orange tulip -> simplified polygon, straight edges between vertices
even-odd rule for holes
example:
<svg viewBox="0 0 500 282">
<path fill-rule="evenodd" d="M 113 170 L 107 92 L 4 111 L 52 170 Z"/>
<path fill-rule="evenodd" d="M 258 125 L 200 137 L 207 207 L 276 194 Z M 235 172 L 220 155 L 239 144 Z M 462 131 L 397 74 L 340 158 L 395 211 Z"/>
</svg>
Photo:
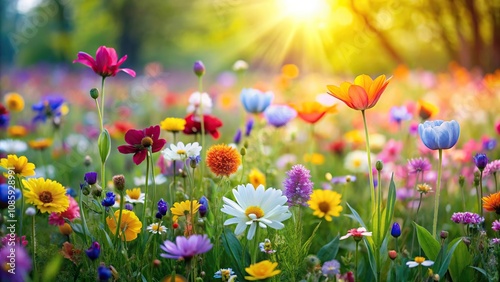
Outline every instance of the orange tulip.
<svg viewBox="0 0 500 282">
<path fill-rule="evenodd" d="M 317 101 L 307 101 L 309 102 L 304 102 L 300 104 L 294 104 L 290 105 L 297 111 L 299 117 L 303 120 L 309 123 L 313 124 L 320 120 L 326 113 L 332 113 L 336 111 L 336 105 L 329 107 L 325 106 Z"/>
<path fill-rule="evenodd" d="M 361 75 L 356 77 L 353 84 L 349 82 L 343 82 L 339 87 L 332 85 L 327 85 L 328 93 L 329 94 L 342 101 L 348 106 L 353 109 L 362 111 L 374 107 L 387 86 L 391 78 L 387 79 L 385 75 L 382 75 L 373 80 L 367 75 Z"/>
</svg>

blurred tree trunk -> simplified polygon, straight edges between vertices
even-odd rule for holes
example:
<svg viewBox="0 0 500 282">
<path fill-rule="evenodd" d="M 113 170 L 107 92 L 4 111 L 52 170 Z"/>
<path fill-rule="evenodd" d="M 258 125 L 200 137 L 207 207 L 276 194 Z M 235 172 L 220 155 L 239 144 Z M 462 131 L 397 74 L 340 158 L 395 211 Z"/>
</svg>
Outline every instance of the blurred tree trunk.
<svg viewBox="0 0 500 282">
<path fill-rule="evenodd" d="M 492 23 L 492 40 L 491 53 L 490 70 L 492 71 L 500 68 L 500 0 L 496 0 L 491 3 L 488 9 Z"/>
<path fill-rule="evenodd" d="M 66 6 L 68 1 L 62 0 L 54 0 L 54 4 L 57 10 L 56 11 L 57 31 L 56 35 L 57 37 L 56 58 L 58 61 L 65 62 L 71 61 L 72 58 L 70 58 L 69 53 L 71 49 L 70 33 L 71 31 L 71 24 L 69 20 L 69 10 Z"/>
<path fill-rule="evenodd" d="M 139 29 L 139 24 L 141 26 L 140 17 L 147 16 L 140 13 L 140 9 L 138 1 L 130 0 L 115 0 L 108 2 L 108 6 L 111 13 L 118 24 L 120 30 L 120 34 L 118 38 L 118 42 L 119 56 L 127 55 L 127 63 L 133 66 L 136 66 L 139 60 L 141 44 L 145 36 Z"/>
</svg>

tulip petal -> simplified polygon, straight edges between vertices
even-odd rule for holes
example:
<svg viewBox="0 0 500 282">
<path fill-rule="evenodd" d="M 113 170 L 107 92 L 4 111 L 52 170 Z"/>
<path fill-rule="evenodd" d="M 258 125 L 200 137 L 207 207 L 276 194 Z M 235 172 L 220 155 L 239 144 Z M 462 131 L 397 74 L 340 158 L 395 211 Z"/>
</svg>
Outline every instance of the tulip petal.
<svg viewBox="0 0 500 282">
<path fill-rule="evenodd" d="M 368 108 L 375 106 L 382 94 L 385 90 L 391 78 L 389 78 L 386 82 L 385 77 L 385 75 L 381 75 L 374 80 L 370 88 L 366 89 L 368 94 L 369 104 Z"/>
<path fill-rule="evenodd" d="M 84 52 L 79 52 L 77 56 L 79 57 L 77 59 L 73 61 L 73 63 L 77 63 L 77 62 L 92 68 L 95 66 L 96 62 L 92 56 Z"/>
<path fill-rule="evenodd" d="M 357 76 L 354 81 L 354 84 L 362 87 L 367 92 L 368 92 L 373 82 L 372 78 L 369 76 L 365 74 L 363 74 L 358 76 Z"/>
<path fill-rule="evenodd" d="M 118 71 L 122 71 L 128 74 L 133 77 L 136 77 L 136 72 L 133 70 L 128 68 L 124 68 L 122 69 L 118 69 Z"/>
<path fill-rule="evenodd" d="M 356 85 L 351 85 L 351 86 L 348 93 L 350 98 L 351 105 L 352 104 L 351 108 L 358 110 L 365 110 L 368 106 L 368 97 L 366 92 L 364 88 L 360 86 Z"/>
</svg>

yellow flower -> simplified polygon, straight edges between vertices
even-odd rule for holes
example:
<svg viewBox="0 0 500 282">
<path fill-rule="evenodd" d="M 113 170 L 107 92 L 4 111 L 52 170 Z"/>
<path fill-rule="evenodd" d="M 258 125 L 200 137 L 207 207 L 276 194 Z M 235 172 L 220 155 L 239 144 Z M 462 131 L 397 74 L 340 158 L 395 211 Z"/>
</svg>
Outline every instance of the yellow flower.
<svg viewBox="0 0 500 282">
<path fill-rule="evenodd" d="M 364 144 L 364 137 L 361 132 L 362 131 L 357 130 L 353 130 L 344 134 L 344 138 L 348 143 L 352 143 L 354 145 L 359 145 Z"/>
<path fill-rule="evenodd" d="M 142 224 L 139 219 L 133 211 L 126 210 L 122 210 L 122 216 L 120 226 L 120 231 L 119 235 L 122 241 L 131 241 L 137 238 L 137 234 L 141 232 Z M 119 210 L 115 210 L 114 217 L 107 217 L 106 220 L 108 226 L 113 235 L 116 235 L 117 221 L 119 217 Z"/>
<path fill-rule="evenodd" d="M 71 227 L 68 223 L 64 223 L 64 225 L 59 226 L 60 233 L 64 235 L 68 235 L 69 236 L 72 232 L 73 231 Z"/>
<path fill-rule="evenodd" d="M 183 216 L 190 214 L 194 214 L 199 211 L 198 210 L 201 205 L 202 204 L 199 204 L 197 200 L 192 201 L 188 200 L 180 202 L 175 202 L 172 208 L 171 206 L 171 210 L 173 217 L 172 219 L 174 222 L 177 221 L 178 217 Z"/>
<path fill-rule="evenodd" d="M 320 218 L 324 218 L 328 221 L 332 221 L 332 216 L 336 217 L 340 216 L 340 212 L 344 209 L 340 206 L 341 200 L 341 195 L 335 191 L 327 190 L 322 190 L 318 189 L 314 190 L 308 203 L 310 208 L 314 210 L 313 215 L 314 215 Z"/>
<path fill-rule="evenodd" d="M 170 118 L 170 117 L 165 119 L 160 123 L 160 127 L 164 130 L 172 132 L 176 132 L 183 131 L 185 127 L 186 121 L 185 119 L 179 118 Z"/>
<path fill-rule="evenodd" d="M 31 176 L 35 175 L 35 166 L 33 163 L 29 163 L 27 158 L 24 156 L 19 157 L 16 155 L 11 154 L 6 157 L 8 158 L 4 158 L 0 159 L 0 167 L 2 167 L 8 170 L 13 170 L 14 174 L 15 174 L 19 176 Z M 3 173 L 7 177 L 7 173 Z"/>
<path fill-rule="evenodd" d="M 4 98 L 5 103 L 7 108 L 11 111 L 16 112 L 22 111 L 24 109 L 24 105 L 25 105 L 23 97 L 17 93 L 8 93 Z"/>
<path fill-rule="evenodd" d="M 58 182 L 42 178 L 31 178 L 28 180 L 23 180 L 24 190 L 24 196 L 27 204 L 32 204 L 43 213 L 50 213 L 54 212 L 61 213 L 67 210 L 69 206 L 69 199 L 66 193 L 66 189 Z"/>
<path fill-rule="evenodd" d="M 16 125 L 14 126 L 10 126 L 7 131 L 8 131 L 8 135 L 11 137 L 23 137 L 27 135 L 27 129 L 23 126 Z"/>
<path fill-rule="evenodd" d="M 325 158 L 322 154 L 316 153 L 311 154 L 313 155 L 309 154 L 305 154 L 303 158 L 305 162 L 309 162 L 315 165 L 320 165 L 324 164 L 325 160 Z"/>
<path fill-rule="evenodd" d="M 41 139 L 32 140 L 28 141 L 28 144 L 32 149 L 37 150 L 42 150 L 46 149 L 51 146 L 53 142 L 52 139 L 45 138 L 41 138 Z"/>
<path fill-rule="evenodd" d="M 266 178 L 264 174 L 260 171 L 257 169 L 255 168 L 251 170 L 248 177 L 249 177 L 249 182 L 256 188 L 260 185 L 266 186 Z"/>
<path fill-rule="evenodd" d="M 245 279 L 248 280 L 252 281 L 261 280 L 272 277 L 281 273 L 281 270 L 274 269 L 278 266 L 278 262 L 270 262 L 269 260 L 265 260 L 258 263 L 253 264 L 246 268 L 245 269 L 246 272 L 252 276 L 245 276 Z"/>
<path fill-rule="evenodd" d="M 131 203 L 144 203 L 145 201 L 145 193 L 141 193 L 141 189 L 139 188 L 135 188 L 133 189 L 127 189 L 126 192 L 125 201 Z"/>
<path fill-rule="evenodd" d="M 419 116 L 423 119 L 421 120 L 426 120 L 432 117 L 436 116 L 439 111 L 439 108 L 435 105 L 429 102 L 423 100 L 419 100 L 418 103 L 418 110 Z"/>
</svg>

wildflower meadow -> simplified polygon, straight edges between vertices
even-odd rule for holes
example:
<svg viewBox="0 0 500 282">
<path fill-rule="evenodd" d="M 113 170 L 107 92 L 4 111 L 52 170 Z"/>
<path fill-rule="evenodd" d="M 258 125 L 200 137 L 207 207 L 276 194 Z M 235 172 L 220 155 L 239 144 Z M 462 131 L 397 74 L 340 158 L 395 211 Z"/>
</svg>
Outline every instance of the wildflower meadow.
<svg viewBox="0 0 500 282">
<path fill-rule="evenodd" d="M 370 14 L 363 14 L 362 4 L 313 0 L 314 9 L 297 1 L 269 1 L 286 3 L 279 10 L 297 24 L 297 34 L 311 27 L 323 13 L 337 13 L 320 30 L 331 28 L 331 21 L 339 21 L 340 8 L 362 18 L 372 34 L 377 37 L 395 63 L 387 65 L 374 58 L 375 67 L 361 50 L 352 68 L 325 70 L 326 60 L 302 60 L 310 47 L 285 51 L 277 64 L 257 50 L 235 54 L 229 48 L 213 53 L 215 43 L 232 38 L 215 36 L 205 45 L 179 41 L 182 50 L 162 62 L 153 59 L 164 56 L 162 49 L 148 49 L 148 61 L 141 63 L 117 38 L 101 36 L 99 28 L 86 32 L 96 34 L 95 41 L 66 49 L 75 51 L 55 63 L 9 64 L 0 75 L 0 281 L 310 281 L 500 281 L 500 195 L 498 177 L 500 162 L 500 65 L 479 65 L 480 61 L 451 59 L 426 69 L 411 59 L 400 61 L 379 25 L 370 26 Z M 230 34 L 238 18 L 228 8 L 221 14 Z M 90 1 L 80 10 L 72 10 L 77 28 L 81 13 L 100 1 Z M 25 15 L 47 10 L 52 1 L 42 1 Z M 182 56 L 194 48 L 198 49 L 197 60 Z M 486 13 L 481 5 L 464 4 L 477 13 Z M 394 5 L 385 8 L 399 19 L 403 18 Z M 250 11 L 257 8 L 236 2 L 231 5 Z M 175 5 L 158 4 L 158 10 L 175 9 Z M 63 9 L 79 5 L 57 1 Z M 273 47 L 276 43 L 269 37 L 261 42 Z M 33 1 L 19 1 L 18 14 L 24 6 Z M 198 18 L 190 24 L 203 27 Z M 37 25 L 42 34 L 48 26 Z M 97 13 L 94 20 L 105 22 Z"/>
</svg>

